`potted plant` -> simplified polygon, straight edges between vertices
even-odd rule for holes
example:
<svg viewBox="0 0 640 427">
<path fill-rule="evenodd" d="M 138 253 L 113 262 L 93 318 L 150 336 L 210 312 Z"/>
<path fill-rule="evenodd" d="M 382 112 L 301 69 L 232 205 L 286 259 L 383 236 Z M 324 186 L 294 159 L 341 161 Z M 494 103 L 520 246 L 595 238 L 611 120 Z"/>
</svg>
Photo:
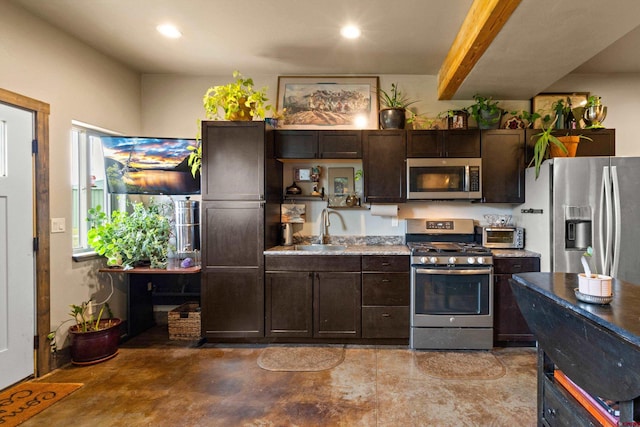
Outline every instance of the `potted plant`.
<svg viewBox="0 0 640 427">
<path fill-rule="evenodd" d="M 120 337 L 120 331 L 121 319 L 114 318 L 107 301 L 110 296 L 103 303 L 95 304 L 91 299 L 78 305 L 72 304 L 70 314 L 71 318 L 61 324 L 47 335 L 52 353 L 57 352 L 57 334 L 60 327 L 69 322 L 75 322 L 69 329 L 71 359 L 73 364 L 85 365 L 98 363 L 114 357 L 117 353 Z M 92 313 L 97 307 L 101 307 L 96 317 Z"/>
<path fill-rule="evenodd" d="M 591 258 L 594 252 L 592 247 L 588 246 L 586 250 L 581 257 L 581 262 L 585 272 L 579 274 L 579 292 L 584 295 L 588 295 L 600 297 L 610 297 L 612 294 L 612 277 L 610 276 L 598 274 L 596 269 L 594 268 L 593 273 L 586 258 Z"/>
<path fill-rule="evenodd" d="M 106 257 L 108 266 L 119 266 L 125 269 L 130 269 L 139 264 L 148 262 L 152 268 L 166 268 L 167 262 L 171 228 L 168 216 L 163 214 L 164 207 L 152 201 L 147 207 L 141 202 L 130 203 L 132 209 L 131 213 L 124 211 L 114 211 L 110 221 L 100 205 L 88 211 L 88 220 L 91 224 L 91 228 L 87 231 L 88 243 L 98 254 Z"/>
<path fill-rule="evenodd" d="M 562 136 L 557 137 L 552 134 L 557 116 L 545 129 L 544 124 L 541 132 L 534 135 L 530 138 L 536 138 L 534 145 L 534 154 L 529 166 L 535 165 L 535 177 L 538 178 L 541 165 L 546 158 L 551 157 L 575 157 L 578 142 L 582 139 L 591 140 L 591 138 L 582 135 Z M 566 146 L 572 143 L 576 144 L 571 146 L 570 151 Z"/>
<path fill-rule="evenodd" d="M 266 110 L 270 110 L 271 106 L 267 104 L 268 98 L 266 97 L 267 87 L 257 90 L 254 86 L 254 81 L 250 78 L 244 78 L 239 71 L 234 71 L 233 74 L 235 81 L 224 85 L 211 86 L 206 92 L 203 98 L 203 105 L 205 109 L 207 119 L 221 119 L 220 110 L 224 111 L 222 118 L 233 121 L 240 120 L 251 120 L 254 118 L 264 119 Z"/>
<path fill-rule="evenodd" d="M 380 124 L 383 129 L 404 129 L 407 118 L 407 107 L 419 101 L 415 100 L 411 100 L 403 93 L 399 89 L 396 83 L 391 83 L 391 90 L 387 92 L 381 88 L 379 89 L 380 97 L 380 102 L 383 106 L 379 113 Z"/>
<path fill-rule="evenodd" d="M 490 97 L 486 97 L 478 95 L 474 95 L 473 100 L 474 98 L 475 103 L 465 108 L 465 109 L 476 121 L 480 129 L 495 129 L 499 127 L 503 111 L 498 105 L 499 101 L 495 101 Z"/>
</svg>

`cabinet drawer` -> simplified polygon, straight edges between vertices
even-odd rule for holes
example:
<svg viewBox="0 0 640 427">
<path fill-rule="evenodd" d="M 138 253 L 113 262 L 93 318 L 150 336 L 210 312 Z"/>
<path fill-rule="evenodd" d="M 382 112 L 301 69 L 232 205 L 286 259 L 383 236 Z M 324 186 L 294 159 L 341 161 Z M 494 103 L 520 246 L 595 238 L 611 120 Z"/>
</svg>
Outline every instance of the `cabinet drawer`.
<svg viewBox="0 0 640 427">
<path fill-rule="evenodd" d="M 330 255 L 310 256 L 302 255 L 298 256 L 294 255 L 270 255 L 265 257 L 265 269 L 271 271 L 307 271 L 320 272 L 324 271 L 335 272 L 360 272 L 361 266 L 360 256 L 350 256 Z"/>
<path fill-rule="evenodd" d="M 362 259 L 362 270 L 365 271 L 394 272 L 410 272 L 410 261 L 409 256 L 404 256 L 400 255 L 394 256 L 385 256 L 365 255 Z"/>
<path fill-rule="evenodd" d="M 544 381 L 543 399 L 542 406 L 543 406 L 541 415 L 546 424 L 552 427 L 557 426 L 565 426 L 569 427 L 578 425 L 583 426 L 599 426 L 600 424 L 589 414 L 585 408 L 578 404 L 559 384 L 555 384 L 545 376 Z"/>
<path fill-rule="evenodd" d="M 408 305 L 410 301 L 410 292 L 409 273 L 364 273 L 362 276 L 362 305 L 374 305 L 397 306 Z"/>
<path fill-rule="evenodd" d="M 516 257 L 512 258 L 504 258 L 494 257 L 494 274 L 514 274 L 524 272 L 534 272 L 540 270 L 540 262 L 539 258 L 533 257 L 524 257 L 520 258 Z"/>
<path fill-rule="evenodd" d="M 389 307 L 381 306 L 370 306 L 366 307 L 362 307 L 362 338 L 409 338 L 409 306 L 403 306 Z"/>
</svg>

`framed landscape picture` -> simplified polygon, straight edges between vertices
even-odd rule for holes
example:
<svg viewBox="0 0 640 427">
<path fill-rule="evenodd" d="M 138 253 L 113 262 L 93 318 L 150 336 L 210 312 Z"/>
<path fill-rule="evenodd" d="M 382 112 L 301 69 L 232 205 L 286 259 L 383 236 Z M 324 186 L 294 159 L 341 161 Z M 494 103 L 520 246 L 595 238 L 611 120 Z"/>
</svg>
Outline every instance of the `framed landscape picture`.
<svg viewBox="0 0 640 427">
<path fill-rule="evenodd" d="M 379 80 L 377 76 L 332 76 L 328 77 L 318 76 L 279 76 L 278 81 L 278 95 L 276 107 L 278 112 L 284 112 L 284 120 L 277 126 L 281 128 L 298 129 L 378 129 L 378 86 Z"/>
</svg>

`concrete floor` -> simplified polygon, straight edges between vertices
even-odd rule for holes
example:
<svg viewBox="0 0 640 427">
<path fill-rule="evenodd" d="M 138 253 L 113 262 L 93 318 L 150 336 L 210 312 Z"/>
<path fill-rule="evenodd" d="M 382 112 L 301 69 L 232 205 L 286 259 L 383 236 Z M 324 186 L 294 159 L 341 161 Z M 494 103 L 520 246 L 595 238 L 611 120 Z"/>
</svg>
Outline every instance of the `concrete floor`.
<svg viewBox="0 0 640 427">
<path fill-rule="evenodd" d="M 506 368 L 506 373 L 502 378 L 487 380 L 441 379 L 425 374 L 415 362 L 417 352 L 397 347 L 347 346 L 344 361 L 334 369 L 318 372 L 274 372 L 261 369 L 256 363 L 263 346 L 237 346 L 207 345 L 197 348 L 191 342 L 169 341 L 166 326 L 159 326 L 123 344 L 114 359 L 89 367 L 66 366 L 40 379 L 44 382 L 82 382 L 82 388 L 26 422 L 22 426 L 201 426 L 524 426 L 536 426 L 536 371 L 535 348 L 494 348 L 493 353 Z"/>
</svg>

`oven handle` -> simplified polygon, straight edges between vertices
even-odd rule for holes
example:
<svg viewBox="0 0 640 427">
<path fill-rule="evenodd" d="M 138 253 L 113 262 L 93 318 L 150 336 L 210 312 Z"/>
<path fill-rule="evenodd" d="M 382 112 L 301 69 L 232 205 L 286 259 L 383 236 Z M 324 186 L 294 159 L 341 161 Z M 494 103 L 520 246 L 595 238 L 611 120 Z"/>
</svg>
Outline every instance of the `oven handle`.
<svg viewBox="0 0 640 427">
<path fill-rule="evenodd" d="M 459 269 L 433 269 L 415 268 L 415 273 L 420 274 L 429 274 L 452 275 L 467 275 L 488 274 L 492 274 L 492 268 L 471 269 L 467 269 L 463 270 Z"/>
</svg>

